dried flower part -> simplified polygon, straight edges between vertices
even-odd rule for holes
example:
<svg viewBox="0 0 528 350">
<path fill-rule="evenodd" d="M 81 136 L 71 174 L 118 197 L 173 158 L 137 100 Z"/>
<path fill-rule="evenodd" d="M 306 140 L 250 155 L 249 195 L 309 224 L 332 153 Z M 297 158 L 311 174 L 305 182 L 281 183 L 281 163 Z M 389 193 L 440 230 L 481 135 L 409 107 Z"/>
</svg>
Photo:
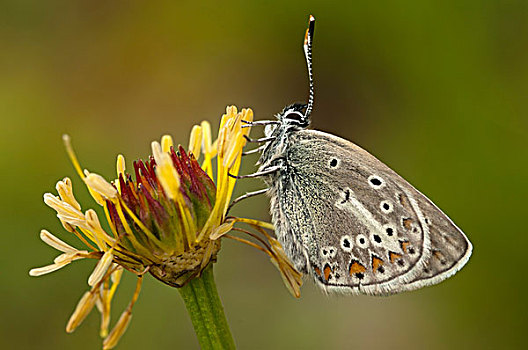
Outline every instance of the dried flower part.
<svg viewBox="0 0 528 350">
<path fill-rule="evenodd" d="M 62 201 L 67 203 L 69 204 L 76 209 L 80 211 L 81 210 L 81 206 L 80 205 L 75 198 L 73 192 L 71 180 L 67 177 L 66 176 L 63 180 L 58 182 L 56 186 L 56 189 Z"/>
<path fill-rule="evenodd" d="M 65 253 L 58 256 L 54 259 L 54 264 L 70 263 L 76 260 L 78 260 L 89 257 L 90 253 L 85 250 L 81 250 L 83 251 L 77 250 L 79 251 Z"/>
<path fill-rule="evenodd" d="M 84 294 L 78 303 L 66 326 L 66 331 L 69 333 L 73 332 L 83 321 L 88 315 L 94 307 L 96 298 L 96 294 L 91 291 L 89 291 L 84 293 Z"/>
<path fill-rule="evenodd" d="M 288 289 L 292 295 L 299 299 L 300 296 L 300 288 L 302 285 L 302 274 L 298 271 L 295 268 L 291 262 L 286 255 L 282 247 L 278 241 L 274 237 L 269 237 L 268 240 L 274 255 L 270 260 L 277 268 L 281 274 L 285 285 Z"/>
<path fill-rule="evenodd" d="M 111 268 L 113 272 L 111 273 L 110 278 L 104 281 L 101 286 L 96 303 L 97 308 L 101 314 L 100 336 L 104 338 L 108 336 L 108 329 L 110 325 L 111 309 L 111 302 L 115 293 L 120 282 L 123 271 L 123 268 L 114 264 Z"/>
<path fill-rule="evenodd" d="M 105 339 L 103 343 L 103 349 L 105 350 L 109 349 L 113 349 L 117 344 L 119 340 L 125 332 L 132 318 L 131 311 L 126 310 L 120 317 L 118 321 L 112 330 L 109 334 Z"/>
<path fill-rule="evenodd" d="M 88 187 L 97 193 L 104 198 L 111 200 L 116 199 L 118 195 L 117 189 L 108 182 L 100 175 L 94 173 L 90 173 L 85 169 L 85 175 L 84 180 Z"/>
<path fill-rule="evenodd" d="M 129 324 L 132 317 L 132 309 L 139 295 L 141 289 L 143 278 L 144 277 L 140 276 L 137 281 L 136 288 L 133 296 L 129 304 L 125 310 L 121 315 L 119 319 L 113 329 L 103 341 L 103 349 L 111 349 L 115 347 L 122 336 L 128 327 Z"/>
<path fill-rule="evenodd" d="M 226 220 L 226 222 L 225 222 L 212 231 L 209 238 L 212 240 L 217 240 L 232 230 L 234 225 L 237 222 L 234 220 Z"/>
<path fill-rule="evenodd" d="M 56 263 L 38 268 L 34 268 L 29 271 L 29 275 L 32 276 L 39 276 L 47 274 L 56 271 L 69 264 L 69 262 L 65 261 L 66 262 Z"/>
<path fill-rule="evenodd" d="M 74 248 L 53 235 L 48 231 L 43 229 L 42 231 L 41 229 L 40 236 L 41 240 L 50 246 L 56 249 L 65 253 L 70 253 L 78 251 L 76 250 L 78 249 Z"/>
<path fill-rule="evenodd" d="M 69 203 L 64 201 L 59 197 L 55 196 L 50 193 L 46 193 L 44 196 L 44 200 L 45 204 L 57 211 L 57 215 L 61 222 L 65 222 L 69 224 L 74 227 L 78 226 L 82 227 L 85 221 L 83 213 L 78 209 L 74 207 Z"/>
<path fill-rule="evenodd" d="M 113 260 L 114 255 L 112 253 L 113 249 L 110 249 L 103 254 L 102 258 L 101 258 L 90 276 L 88 280 L 88 285 L 93 286 L 99 283 L 108 269 Z"/>
</svg>

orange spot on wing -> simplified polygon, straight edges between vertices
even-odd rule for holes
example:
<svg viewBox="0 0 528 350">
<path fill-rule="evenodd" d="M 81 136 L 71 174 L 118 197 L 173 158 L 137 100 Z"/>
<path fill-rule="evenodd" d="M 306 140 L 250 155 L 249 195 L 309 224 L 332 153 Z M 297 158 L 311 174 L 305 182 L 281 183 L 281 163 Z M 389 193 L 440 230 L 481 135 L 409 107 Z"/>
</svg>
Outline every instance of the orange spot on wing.
<svg viewBox="0 0 528 350">
<path fill-rule="evenodd" d="M 317 275 L 320 276 L 321 276 L 321 270 L 317 267 L 314 268 L 314 269 Z"/>
<path fill-rule="evenodd" d="M 402 223 L 405 228 L 407 229 L 411 229 L 413 220 L 410 218 L 404 218 L 403 220 L 402 218 Z"/>
<path fill-rule="evenodd" d="M 352 263 L 349 270 L 350 275 L 352 275 L 356 273 L 364 273 L 366 270 L 366 268 L 358 262 L 356 262 L 356 261 Z"/>
<path fill-rule="evenodd" d="M 402 255 L 392 252 L 389 252 L 389 258 L 391 263 L 394 263 L 394 261 L 402 257 Z"/>
<path fill-rule="evenodd" d="M 374 257 L 373 256 L 372 261 L 373 272 L 376 272 L 381 265 L 383 264 L 383 260 L 379 259 L 381 258 Z"/>
<path fill-rule="evenodd" d="M 407 247 L 411 244 L 408 242 L 401 242 L 401 247 L 405 254 L 406 252 L 407 254 Z"/>
<path fill-rule="evenodd" d="M 411 207 L 407 199 L 403 194 L 400 194 L 399 197 L 400 204 L 405 208 L 407 209 L 411 209 Z"/>
<path fill-rule="evenodd" d="M 330 276 L 330 274 L 332 271 L 329 265 L 326 265 L 324 268 L 324 277 L 326 281 L 328 281 Z"/>
</svg>

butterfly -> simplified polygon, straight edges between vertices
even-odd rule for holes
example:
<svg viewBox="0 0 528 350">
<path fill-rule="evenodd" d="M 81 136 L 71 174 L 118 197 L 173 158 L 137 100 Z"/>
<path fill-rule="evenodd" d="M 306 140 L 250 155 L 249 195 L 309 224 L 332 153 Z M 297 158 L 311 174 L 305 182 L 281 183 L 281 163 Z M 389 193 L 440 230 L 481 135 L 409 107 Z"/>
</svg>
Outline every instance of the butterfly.
<svg viewBox="0 0 528 350">
<path fill-rule="evenodd" d="M 265 125 L 265 138 L 253 140 L 264 144 L 257 149 L 261 153 L 258 172 L 244 177 L 261 177 L 269 188 L 253 194 L 267 192 L 271 199 L 271 214 L 277 237 L 296 269 L 312 276 L 317 284 L 326 291 L 353 294 L 386 295 L 412 290 L 439 283 L 459 271 L 468 262 L 473 246 L 463 232 L 430 200 L 395 172 L 366 151 L 351 142 L 328 133 L 308 129 L 314 98 L 314 86 L 312 68 L 312 46 L 315 18 L 311 15 L 303 46 L 308 69 L 309 85 L 308 104 L 292 104 L 277 115 L 277 120 L 252 122 L 252 125 Z"/>
</svg>

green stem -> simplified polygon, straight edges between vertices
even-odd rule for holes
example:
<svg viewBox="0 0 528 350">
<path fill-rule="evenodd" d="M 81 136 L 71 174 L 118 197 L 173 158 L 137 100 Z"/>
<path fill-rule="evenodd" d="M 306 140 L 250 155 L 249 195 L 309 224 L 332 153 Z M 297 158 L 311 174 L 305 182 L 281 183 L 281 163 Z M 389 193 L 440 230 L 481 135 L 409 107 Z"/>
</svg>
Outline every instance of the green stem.
<svg viewBox="0 0 528 350">
<path fill-rule="evenodd" d="M 213 349 L 235 349 L 235 345 L 224 313 L 222 304 L 218 295 L 214 280 L 213 269 L 213 264 L 209 264 L 200 277 L 191 280 L 188 284 L 183 287 L 178 289 L 184 301 L 196 333 L 196 334 L 202 350 Z"/>
</svg>

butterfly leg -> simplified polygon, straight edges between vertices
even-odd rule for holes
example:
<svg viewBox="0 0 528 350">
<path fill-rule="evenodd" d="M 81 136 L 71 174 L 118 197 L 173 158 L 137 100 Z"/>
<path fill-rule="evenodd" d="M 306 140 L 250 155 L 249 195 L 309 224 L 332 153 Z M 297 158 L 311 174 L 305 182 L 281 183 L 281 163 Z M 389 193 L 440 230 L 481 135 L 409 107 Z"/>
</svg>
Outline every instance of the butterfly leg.
<svg viewBox="0 0 528 350">
<path fill-rule="evenodd" d="M 240 175 L 236 176 L 229 173 L 228 174 L 230 177 L 238 179 L 249 178 L 254 178 L 258 177 L 272 174 L 283 168 L 283 166 L 276 165 L 278 166 L 272 166 L 268 168 L 265 170 L 251 174 L 245 175 Z"/>
<path fill-rule="evenodd" d="M 264 150 L 267 145 L 263 145 L 259 147 L 252 150 L 248 151 L 242 153 L 242 156 L 250 155 L 251 154 L 258 153 Z"/>
<path fill-rule="evenodd" d="M 266 193 L 269 189 L 267 187 L 266 189 L 256 190 L 258 191 L 249 192 L 237 198 L 231 202 L 226 212 L 226 216 L 234 205 L 248 198 L 249 198 Z"/>
<path fill-rule="evenodd" d="M 267 142 L 271 141 L 275 139 L 275 137 L 267 137 L 256 139 L 252 139 L 250 138 L 246 135 L 244 135 L 244 137 L 248 142 L 255 143 L 260 143 Z"/>
</svg>

